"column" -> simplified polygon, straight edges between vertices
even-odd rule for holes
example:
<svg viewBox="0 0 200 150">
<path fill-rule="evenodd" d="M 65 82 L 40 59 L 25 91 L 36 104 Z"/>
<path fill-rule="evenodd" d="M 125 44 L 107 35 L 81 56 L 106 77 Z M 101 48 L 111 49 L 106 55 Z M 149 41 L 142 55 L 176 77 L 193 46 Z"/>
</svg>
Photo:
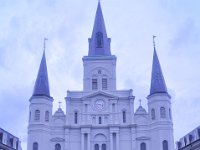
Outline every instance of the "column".
<svg viewBox="0 0 200 150">
<path fill-rule="evenodd" d="M 69 129 L 65 129 L 65 150 L 69 150 L 69 146 L 70 148 L 69 143 Z"/>
<path fill-rule="evenodd" d="M 131 122 L 133 125 L 134 121 L 133 117 L 134 115 L 134 98 L 132 97 L 128 98 L 130 99 L 130 107 L 131 115 L 130 113 L 131 118 Z"/>
<path fill-rule="evenodd" d="M 110 135 L 110 150 L 113 150 L 113 137 L 111 132 Z"/>
<path fill-rule="evenodd" d="M 84 150 L 84 133 L 81 133 L 81 150 Z"/>
<path fill-rule="evenodd" d="M 90 132 L 89 134 L 88 132 L 88 150 L 90 150 L 91 146 L 91 145 Z"/>
<path fill-rule="evenodd" d="M 131 143 L 132 149 L 136 149 L 136 135 L 135 128 L 132 128 L 131 131 Z"/>
<path fill-rule="evenodd" d="M 102 150 L 102 144 L 99 144 L 99 150 Z"/>
<path fill-rule="evenodd" d="M 119 132 L 116 132 L 116 150 L 119 150 L 119 145 L 120 147 L 119 142 Z"/>
</svg>

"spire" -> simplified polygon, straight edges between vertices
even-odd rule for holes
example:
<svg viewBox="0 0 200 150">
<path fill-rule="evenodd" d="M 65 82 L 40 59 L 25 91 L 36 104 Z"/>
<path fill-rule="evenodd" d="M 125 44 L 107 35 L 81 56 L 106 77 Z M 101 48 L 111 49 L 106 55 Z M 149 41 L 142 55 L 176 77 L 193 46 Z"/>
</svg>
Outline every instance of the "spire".
<svg viewBox="0 0 200 150">
<path fill-rule="evenodd" d="M 99 0 L 98 5 L 96 12 L 95 20 L 93 29 L 92 36 L 89 40 L 89 51 L 88 55 L 91 56 L 106 56 L 111 55 L 110 48 L 110 38 L 107 37 L 107 35 L 104 20 L 102 11 L 100 2 Z"/>
<path fill-rule="evenodd" d="M 155 46 L 155 42 L 154 40 L 156 36 L 153 36 L 154 51 L 153 58 L 152 72 L 151 83 L 150 95 L 157 93 L 164 93 L 168 94 L 167 89 L 164 78 L 161 68 L 159 60 L 157 54 Z"/>
<path fill-rule="evenodd" d="M 44 39 L 44 50 L 42 58 L 40 65 L 40 66 L 37 77 L 35 84 L 33 95 L 34 96 L 46 96 L 50 97 L 49 86 L 48 76 L 47 69 L 46 61 L 45 52 L 45 40 L 47 39 Z"/>
</svg>

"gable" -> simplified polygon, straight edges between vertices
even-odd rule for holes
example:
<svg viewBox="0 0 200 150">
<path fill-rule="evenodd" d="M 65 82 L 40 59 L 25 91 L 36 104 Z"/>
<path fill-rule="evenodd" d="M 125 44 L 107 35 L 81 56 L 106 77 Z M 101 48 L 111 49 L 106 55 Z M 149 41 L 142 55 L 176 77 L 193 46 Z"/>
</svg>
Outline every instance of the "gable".
<svg viewBox="0 0 200 150">
<path fill-rule="evenodd" d="M 91 94 L 84 96 L 83 99 L 90 99 L 96 97 L 104 97 L 108 99 L 118 99 L 118 97 L 114 95 L 112 95 L 108 93 L 100 91 L 96 92 L 95 92 Z"/>
</svg>

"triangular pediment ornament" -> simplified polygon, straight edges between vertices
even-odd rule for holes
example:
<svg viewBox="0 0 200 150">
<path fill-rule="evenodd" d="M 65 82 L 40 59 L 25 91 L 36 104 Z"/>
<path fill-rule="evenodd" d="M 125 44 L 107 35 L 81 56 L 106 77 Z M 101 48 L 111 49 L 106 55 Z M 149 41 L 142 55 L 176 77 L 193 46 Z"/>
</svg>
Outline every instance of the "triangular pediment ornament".
<svg viewBox="0 0 200 150">
<path fill-rule="evenodd" d="M 112 95 L 108 93 L 102 91 L 98 91 L 96 92 L 95 92 L 91 94 L 84 96 L 83 99 L 91 98 L 99 96 L 105 97 L 111 99 L 118 99 L 118 97 L 114 95 Z"/>
<path fill-rule="evenodd" d="M 51 142 L 64 142 L 65 140 L 65 139 L 57 137 L 50 139 Z"/>
</svg>

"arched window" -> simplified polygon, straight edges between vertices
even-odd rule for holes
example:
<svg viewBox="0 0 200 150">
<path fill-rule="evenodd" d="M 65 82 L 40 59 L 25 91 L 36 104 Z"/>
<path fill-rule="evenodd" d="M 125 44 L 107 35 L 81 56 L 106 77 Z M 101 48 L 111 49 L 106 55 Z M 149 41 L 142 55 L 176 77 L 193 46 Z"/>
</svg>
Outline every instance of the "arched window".
<svg viewBox="0 0 200 150">
<path fill-rule="evenodd" d="M 40 119 L 40 110 L 35 110 L 35 121 L 41 120 Z"/>
<path fill-rule="evenodd" d="M 152 120 L 155 120 L 156 116 L 155 115 L 155 109 L 151 109 L 151 116 Z"/>
<path fill-rule="evenodd" d="M 167 140 L 165 140 L 162 142 L 163 148 L 163 150 L 168 150 L 168 144 Z"/>
<path fill-rule="evenodd" d="M 58 142 L 55 146 L 55 150 L 61 150 L 61 146 Z"/>
<path fill-rule="evenodd" d="M 99 124 L 102 124 L 102 117 L 99 117 Z"/>
<path fill-rule="evenodd" d="M 38 144 L 39 143 L 35 142 L 33 144 L 33 150 L 38 150 Z"/>
<path fill-rule="evenodd" d="M 166 118 L 166 112 L 164 107 L 161 107 L 160 110 L 160 117 L 162 118 Z"/>
<path fill-rule="evenodd" d="M 125 109 L 122 113 L 123 121 L 123 123 L 126 123 L 126 113 Z"/>
<path fill-rule="evenodd" d="M 49 122 L 49 111 L 46 111 L 45 114 L 45 121 L 48 122 Z"/>
<path fill-rule="evenodd" d="M 99 33 L 96 33 L 96 47 L 98 48 L 102 48 L 103 46 L 103 34 L 101 32 L 97 32 Z"/>
<path fill-rule="evenodd" d="M 97 144 L 95 144 L 94 148 L 95 150 L 99 150 L 99 145 Z"/>
<path fill-rule="evenodd" d="M 113 102 L 112 107 L 112 112 L 115 112 L 115 104 Z"/>
<path fill-rule="evenodd" d="M 78 112 L 75 112 L 74 115 L 74 123 L 77 124 L 78 122 Z"/>
<path fill-rule="evenodd" d="M 146 142 L 145 144 L 144 142 L 140 144 L 140 150 L 146 150 Z"/>
<path fill-rule="evenodd" d="M 96 78 L 94 79 L 92 79 L 92 90 L 97 90 L 98 88 L 98 83 Z"/>
<path fill-rule="evenodd" d="M 103 77 L 105 78 L 102 78 L 102 90 L 107 90 L 108 85 L 107 84 L 107 78 Z"/>
<path fill-rule="evenodd" d="M 106 150 L 106 144 L 102 144 L 102 150 Z"/>
</svg>

